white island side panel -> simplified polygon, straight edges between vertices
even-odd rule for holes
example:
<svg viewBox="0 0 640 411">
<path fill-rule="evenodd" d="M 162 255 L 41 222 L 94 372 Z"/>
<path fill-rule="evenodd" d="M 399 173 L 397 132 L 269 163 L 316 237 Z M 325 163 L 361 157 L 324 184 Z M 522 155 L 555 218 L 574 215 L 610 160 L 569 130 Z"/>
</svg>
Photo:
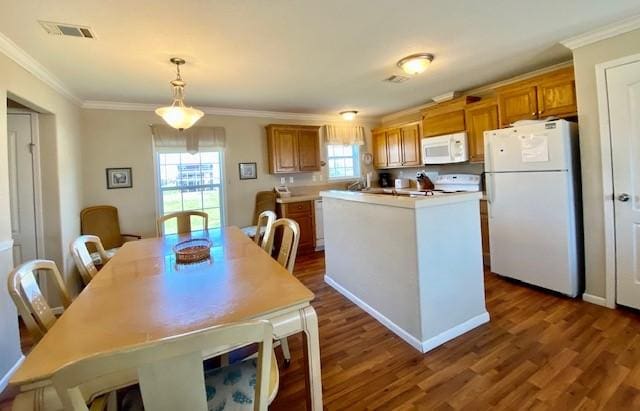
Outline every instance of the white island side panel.
<svg viewBox="0 0 640 411">
<path fill-rule="evenodd" d="M 384 318 L 376 317 L 389 326 L 411 343 L 421 341 L 421 325 L 419 309 L 418 266 L 416 252 L 416 228 L 415 209 L 395 207 L 324 197 L 323 208 L 325 239 L 325 251 L 327 280 L 351 298 L 363 302 Z"/>
</svg>

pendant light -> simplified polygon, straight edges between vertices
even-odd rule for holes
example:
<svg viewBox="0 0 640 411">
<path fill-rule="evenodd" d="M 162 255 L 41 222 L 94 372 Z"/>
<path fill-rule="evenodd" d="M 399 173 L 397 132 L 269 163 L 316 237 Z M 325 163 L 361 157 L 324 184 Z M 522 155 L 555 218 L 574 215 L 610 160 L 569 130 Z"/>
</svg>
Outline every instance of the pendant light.
<svg viewBox="0 0 640 411">
<path fill-rule="evenodd" d="M 176 65 L 177 75 L 176 79 L 170 82 L 173 92 L 173 101 L 170 106 L 162 107 L 155 110 L 156 114 L 163 118 L 166 123 L 172 127 L 181 130 L 187 129 L 193 126 L 205 113 L 195 108 L 185 106 L 184 101 L 184 90 L 186 83 L 182 80 L 180 72 L 180 66 L 186 63 L 184 59 L 174 57 L 170 59 L 170 62 Z"/>
</svg>

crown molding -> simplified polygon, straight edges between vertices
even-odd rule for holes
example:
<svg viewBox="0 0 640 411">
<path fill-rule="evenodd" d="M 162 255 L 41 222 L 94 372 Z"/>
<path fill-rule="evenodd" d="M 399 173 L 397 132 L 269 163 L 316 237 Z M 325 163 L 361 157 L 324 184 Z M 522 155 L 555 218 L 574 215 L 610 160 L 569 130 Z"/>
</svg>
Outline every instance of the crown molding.
<svg viewBox="0 0 640 411">
<path fill-rule="evenodd" d="M 2 33 L 0 33 L 0 52 L 4 54 L 35 77 L 61 94 L 78 105 L 82 103 L 81 99 L 69 90 L 63 82 L 14 42 Z"/>
<path fill-rule="evenodd" d="M 576 36 L 564 40 L 559 43 L 572 50 L 603 40 L 622 34 L 635 30 L 640 28 L 640 15 L 636 15 L 625 19 Z"/>
<path fill-rule="evenodd" d="M 198 106 L 197 108 L 201 110 L 206 114 L 213 115 L 243 117 L 269 118 L 287 120 L 298 120 L 330 122 L 344 122 L 339 115 L 302 113 L 254 110 L 229 108 L 215 107 L 208 107 Z M 87 109 L 117 110 L 128 111 L 143 111 L 152 112 L 163 104 L 149 104 L 91 100 L 87 100 L 82 103 L 82 108 Z M 380 119 L 376 117 L 366 117 L 358 116 L 358 122 L 376 122 Z"/>
</svg>

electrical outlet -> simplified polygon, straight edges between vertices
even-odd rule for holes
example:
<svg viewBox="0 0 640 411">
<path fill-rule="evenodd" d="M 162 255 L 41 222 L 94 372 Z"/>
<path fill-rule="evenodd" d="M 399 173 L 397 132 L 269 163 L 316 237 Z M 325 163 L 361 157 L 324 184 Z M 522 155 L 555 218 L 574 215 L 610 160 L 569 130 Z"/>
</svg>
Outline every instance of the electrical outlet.
<svg viewBox="0 0 640 411">
<path fill-rule="evenodd" d="M 286 181 L 285 177 L 281 177 L 280 180 L 280 184 L 283 185 L 287 182 Z"/>
<path fill-rule="evenodd" d="M 322 181 L 323 181 L 324 177 L 321 173 L 319 176 L 319 180 Z"/>
<path fill-rule="evenodd" d="M 312 181 L 315 182 L 316 182 L 316 174 L 313 174 L 312 177 Z"/>
<path fill-rule="evenodd" d="M 294 178 L 295 177 L 291 176 L 289 178 L 289 183 L 292 184 L 294 183 Z"/>
</svg>

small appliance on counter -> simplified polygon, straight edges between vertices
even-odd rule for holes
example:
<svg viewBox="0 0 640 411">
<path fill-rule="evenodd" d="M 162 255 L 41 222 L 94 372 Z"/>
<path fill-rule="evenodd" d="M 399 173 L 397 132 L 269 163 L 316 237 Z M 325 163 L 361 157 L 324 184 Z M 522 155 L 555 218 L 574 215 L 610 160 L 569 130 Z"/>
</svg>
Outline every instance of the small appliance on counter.
<svg viewBox="0 0 640 411">
<path fill-rule="evenodd" d="M 274 188 L 274 192 L 275 190 L 277 196 L 281 198 L 286 198 L 291 196 L 291 192 L 290 192 L 288 187 L 284 185 L 279 185 L 281 186 L 275 186 Z"/>
<path fill-rule="evenodd" d="M 379 186 L 382 188 L 388 188 L 392 187 L 392 181 L 391 174 L 387 172 L 380 172 L 379 175 Z"/>
<path fill-rule="evenodd" d="M 410 186 L 410 179 L 406 178 L 396 178 L 395 181 L 394 186 L 396 189 L 409 188 Z"/>
<path fill-rule="evenodd" d="M 435 177 L 434 184 L 434 190 L 444 192 L 457 192 L 480 191 L 481 176 L 473 174 L 442 174 Z"/>
</svg>

